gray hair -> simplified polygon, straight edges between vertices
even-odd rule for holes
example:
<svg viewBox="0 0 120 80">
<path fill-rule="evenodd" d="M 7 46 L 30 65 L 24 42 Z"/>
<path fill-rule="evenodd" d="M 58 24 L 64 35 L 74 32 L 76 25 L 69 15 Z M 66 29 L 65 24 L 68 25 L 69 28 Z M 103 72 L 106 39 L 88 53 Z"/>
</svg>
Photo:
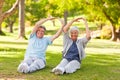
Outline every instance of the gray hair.
<svg viewBox="0 0 120 80">
<path fill-rule="evenodd" d="M 70 28 L 69 33 L 74 30 L 77 30 L 79 34 L 79 32 L 80 32 L 77 26 L 74 26 Z"/>
</svg>

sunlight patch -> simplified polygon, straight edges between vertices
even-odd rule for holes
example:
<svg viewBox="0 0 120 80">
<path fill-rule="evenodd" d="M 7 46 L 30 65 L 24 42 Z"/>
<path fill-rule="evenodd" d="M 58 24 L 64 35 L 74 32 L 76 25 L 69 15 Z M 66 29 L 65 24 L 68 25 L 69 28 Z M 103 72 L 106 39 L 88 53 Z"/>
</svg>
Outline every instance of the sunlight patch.
<svg viewBox="0 0 120 80">
<path fill-rule="evenodd" d="M 19 52 L 10 52 L 2 51 L 4 52 L 0 52 L 0 56 L 3 57 L 16 57 L 20 56 L 21 53 Z"/>
<path fill-rule="evenodd" d="M 96 54 L 120 54 L 120 49 L 116 49 L 108 48 L 86 48 L 86 52 L 89 53 L 90 52 Z"/>
</svg>

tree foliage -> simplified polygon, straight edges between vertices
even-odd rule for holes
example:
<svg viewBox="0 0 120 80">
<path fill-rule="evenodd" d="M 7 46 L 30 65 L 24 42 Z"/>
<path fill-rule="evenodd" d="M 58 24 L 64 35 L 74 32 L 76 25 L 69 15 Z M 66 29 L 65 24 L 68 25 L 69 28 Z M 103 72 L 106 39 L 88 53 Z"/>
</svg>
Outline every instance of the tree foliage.
<svg viewBox="0 0 120 80">
<path fill-rule="evenodd" d="M 119 13 L 120 7 L 120 1 L 118 0 L 86 0 L 86 4 L 85 5 L 87 6 L 84 6 L 84 11 L 85 9 L 87 13 L 85 14 L 87 15 L 89 20 L 93 21 L 97 21 L 101 24 L 108 24 L 108 21 L 110 25 L 111 23 L 112 29 L 112 36 L 111 40 L 116 41 L 118 38 L 120 41 L 120 26 L 118 26 L 120 22 L 119 23 L 120 17 L 120 11 Z M 117 31 L 116 30 L 119 29 L 118 31 L 119 31 L 119 32 L 115 32 Z"/>
<path fill-rule="evenodd" d="M 25 16 L 26 14 L 26 20 L 29 21 L 33 24 L 41 18 L 48 17 L 49 15 L 53 16 L 62 17 L 66 17 L 66 20 L 68 16 L 85 15 L 89 21 L 95 22 L 96 23 L 101 26 L 104 24 L 111 24 L 112 26 L 112 36 L 113 40 L 116 40 L 118 38 L 117 34 L 120 33 L 120 29 L 118 33 L 115 31 L 120 28 L 120 0 L 26 0 L 26 5 L 25 12 L 26 10 Z"/>
<path fill-rule="evenodd" d="M 46 9 L 48 4 L 48 0 L 37 0 L 39 1 L 31 0 L 26 0 L 26 10 L 25 8 L 26 12 L 26 19 L 32 23 L 33 24 L 41 18 L 46 17 L 48 9 L 47 11 Z"/>
</svg>

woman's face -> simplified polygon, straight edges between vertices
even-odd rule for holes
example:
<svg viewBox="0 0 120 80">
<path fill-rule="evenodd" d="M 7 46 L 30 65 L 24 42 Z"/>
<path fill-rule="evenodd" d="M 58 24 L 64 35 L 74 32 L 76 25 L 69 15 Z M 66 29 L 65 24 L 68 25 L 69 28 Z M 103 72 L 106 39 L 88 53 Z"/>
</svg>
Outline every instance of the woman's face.
<svg viewBox="0 0 120 80">
<path fill-rule="evenodd" d="M 38 38 L 42 38 L 44 36 L 45 30 L 42 28 L 38 28 L 37 33 L 36 31 L 36 35 Z"/>
<path fill-rule="evenodd" d="M 78 36 L 78 31 L 77 30 L 73 30 L 70 32 L 71 38 L 73 41 L 76 41 Z"/>
</svg>

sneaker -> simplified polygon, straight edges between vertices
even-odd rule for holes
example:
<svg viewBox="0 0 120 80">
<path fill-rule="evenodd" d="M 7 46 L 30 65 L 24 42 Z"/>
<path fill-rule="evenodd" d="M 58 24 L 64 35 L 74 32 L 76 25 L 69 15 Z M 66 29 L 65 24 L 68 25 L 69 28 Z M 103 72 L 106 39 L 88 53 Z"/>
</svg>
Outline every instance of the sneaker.
<svg viewBox="0 0 120 80">
<path fill-rule="evenodd" d="M 59 69 L 55 69 L 54 72 L 56 75 L 60 75 L 64 73 Z"/>
<path fill-rule="evenodd" d="M 24 73 L 28 73 L 29 71 L 29 66 L 25 63 L 21 63 L 23 64 L 20 64 L 18 68 L 18 72 Z"/>
</svg>

